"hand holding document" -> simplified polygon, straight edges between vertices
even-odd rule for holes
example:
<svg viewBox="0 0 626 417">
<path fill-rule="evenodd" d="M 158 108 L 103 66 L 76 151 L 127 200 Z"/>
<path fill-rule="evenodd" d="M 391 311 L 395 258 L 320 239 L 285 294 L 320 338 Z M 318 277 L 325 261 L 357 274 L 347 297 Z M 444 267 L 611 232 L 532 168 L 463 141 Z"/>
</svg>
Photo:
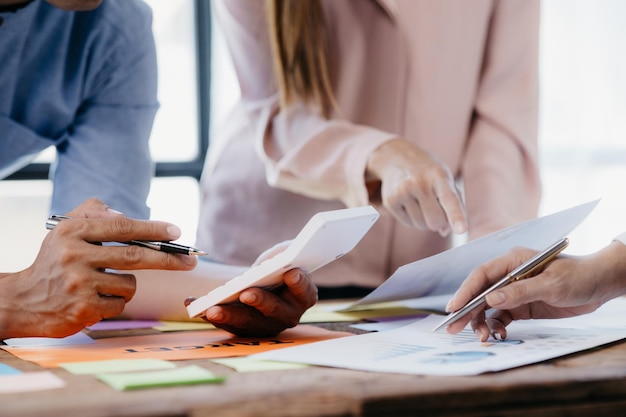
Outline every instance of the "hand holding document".
<svg viewBox="0 0 626 417">
<path fill-rule="evenodd" d="M 371 206 L 358 207 L 321 212 L 314 215 L 284 251 L 264 261 L 194 301 L 186 307 L 190 318 L 202 316 L 207 309 L 215 305 L 230 303 L 238 300 L 240 293 L 249 287 L 259 287 L 271 289 L 284 284 L 283 275 L 291 269 L 298 268 L 310 273 L 343 256 L 354 248 L 378 219 L 379 213 Z"/>
<path fill-rule="evenodd" d="M 440 324 L 435 327 L 433 331 L 436 331 L 444 327 L 457 321 L 486 302 L 486 298 L 490 293 L 507 285 L 515 281 L 525 278 L 544 265 L 566 248 L 569 242 L 568 238 L 563 238 L 552 245 L 543 251 L 538 253 L 520 266 L 512 271 L 493 285 L 470 301 L 462 308 L 452 313 L 444 320 Z"/>
<path fill-rule="evenodd" d="M 486 372 L 499 371 L 534 363 L 581 351 L 626 338 L 626 328 L 615 321 L 615 317 L 623 317 L 626 313 L 626 299 L 622 298 L 610 301 L 590 315 L 554 320 L 517 321 L 509 325 L 509 337 L 505 340 L 490 340 L 481 343 L 471 330 L 467 329 L 455 335 L 442 332 L 432 332 L 432 328 L 441 320 L 438 316 L 431 316 L 396 329 L 336 339 L 252 355 L 256 359 L 292 362 L 376 372 L 451 376 L 474 375 Z"/>
<path fill-rule="evenodd" d="M 549 215 L 530 220 L 504 229 L 430 257 L 413 262 L 398 268 L 387 281 L 365 297 L 345 308 L 346 311 L 367 308 L 374 304 L 402 300 L 405 305 L 418 309 L 421 298 L 447 295 L 451 297 L 471 271 L 480 265 L 509 251 L 513 248 L 519 246 L 540 250 L 550 245 L 568 234 L 590 214 L 600 200 L 596 200 Z M 444 301 L 441 310 L 446 305 Z"/>
</svg>

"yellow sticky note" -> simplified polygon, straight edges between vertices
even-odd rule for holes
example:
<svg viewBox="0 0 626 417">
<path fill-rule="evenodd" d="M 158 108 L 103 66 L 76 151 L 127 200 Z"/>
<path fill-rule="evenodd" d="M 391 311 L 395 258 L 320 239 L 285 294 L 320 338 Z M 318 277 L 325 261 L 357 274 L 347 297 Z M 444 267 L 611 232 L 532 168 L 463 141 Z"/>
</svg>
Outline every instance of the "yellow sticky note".
<svg viewBox="0 0 626 417">
<path fill-rule="evenodd" d="M 128 359 L 106 360 L 81 362 L 63 363 L 59 364 L 59 366 L 74 374 L 99 374 L 108 373 L 131 372 L 164 369 L 171 369 L 177 367 L 172 363 L 166 360 L 152 359 L 147 358 L 145 359 Z"/>
<path fill-rule="evenodd" d="M 310 366 L 306 364 L 284 362 L 254 359 L 247 357 L 233 357 L 231 358 L 223 358 L 213 359 L 212 362 L 232 368 L 239 372 L 249 372 L 268 371 L 285 370 L 306 368 Z"/>
<path fill-rule="evenodd" d="M 197 365 L 192 365 L 168 370 L 131 373 L 104 374 L 96 375 L 96 377 L 116 390 L 128 390 L 146 388 L 171 386 L 180 385 L 188 385 L 208 383 L 220 383 L 225 380 L 225 376 L 217 376 L 211 372 Z"/>
<path fill-rule="evenodd" d="M 207 322 L 191 321 L 187 322 L 175 321 L 161 321 L 162 325 L 153 326 L 153 329 L 164 332 L 173 331 L 201 330 L 216 329 L 213 325 Z"/>
</svg>

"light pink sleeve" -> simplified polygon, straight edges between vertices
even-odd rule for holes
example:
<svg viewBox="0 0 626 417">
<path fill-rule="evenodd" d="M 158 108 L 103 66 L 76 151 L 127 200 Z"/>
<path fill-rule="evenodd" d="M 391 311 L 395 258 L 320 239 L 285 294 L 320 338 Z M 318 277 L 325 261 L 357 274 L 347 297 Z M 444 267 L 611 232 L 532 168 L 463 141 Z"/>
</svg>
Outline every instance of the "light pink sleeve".
<svg viewBox="0 0 626 417">
<path fill-rule="evenodd" d="M 539 2 L 532 0 L 506 0 L 498 3 L 495 7 L 487 40 L 484 65 L 476 100 L 475 119 L 462 167 L 470 228 L 470 239 L 536 216 L 541 192 L 537 158 L 538 88 L 538 60 Z"/>
<path fill-rule="evenodd" d="M 317 199 L 339 200 L 348 206 L 362 206 L 369 202 L 364 180 L 367 159 L 371 152 L 383 143 L 394 138 L 393 134 L 339 119 L 326 120 L 310 109 L 303 106 L 295 106 L 288 111 L 279 112 L 279 100 L 272 74 L 272 60 L 263 8 L 264 2 L 257 0 L 224 0 L 214 2 L 214 9 L 217 21 L 222 26 L 241 89 L 241 108 L 252 128 L 253 139 L 258 153 L 266 167 L 266 177 L 270 185 Z"/>
</svg>

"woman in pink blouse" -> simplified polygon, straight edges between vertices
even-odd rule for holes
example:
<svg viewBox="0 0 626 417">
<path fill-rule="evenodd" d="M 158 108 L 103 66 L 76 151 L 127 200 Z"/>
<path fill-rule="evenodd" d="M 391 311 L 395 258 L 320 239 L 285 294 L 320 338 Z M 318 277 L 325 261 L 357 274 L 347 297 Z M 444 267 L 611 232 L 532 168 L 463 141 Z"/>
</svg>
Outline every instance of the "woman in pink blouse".
<svg viewBox="0 0 626 417">
<path fill-rule="evenodd" d="M 312 275 L 324 298 L 324 288 L 353 287 L 367 291 L 379 285 L 399 266 L 450 248 L 451 234 L 467 232 L 470 239 L 536 216 L 540 193 L 537 159 L 538 21 L 540 8 L 536 0 L 479 1 L 453 0 L 290 0 L 269 2 L 267 12 L 260 1 L 232 0 L 214 2 L 217 20 L 223 29 L 241 89 L 241 98 L 227 123 L 218 130 L 220 147 L 212 150 L 202 181 L 202 203 L 197 244 L 208 251 L 221 263 L 249 265 L 263 250 L 281 241 L 293 238 L 311 216 L 320 211 L 371 204 L 378 208 L 382 216 L 364 240 L 349 254 Z"/>
</svg>

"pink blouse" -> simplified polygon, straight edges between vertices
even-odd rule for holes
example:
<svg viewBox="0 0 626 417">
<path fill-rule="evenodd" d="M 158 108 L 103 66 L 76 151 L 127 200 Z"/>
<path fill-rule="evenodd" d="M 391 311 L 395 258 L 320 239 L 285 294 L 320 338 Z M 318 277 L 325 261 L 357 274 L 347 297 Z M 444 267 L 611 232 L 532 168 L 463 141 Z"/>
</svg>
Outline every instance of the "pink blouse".
<svg viewBox="0 0 626 417">
<path fill-rule="evenodd" d="M 367 158 L 374 149 L 392 138 L 402 137 L 431 152 L 448 165 L 463 186 L 471 239 L 536 216 L 540 197 L 540 183 L 537 164 L 538 40 L 539 4 L 534 0 L 323 0 L 329 32 L 331 72 L 340 112 L 327 121 L 301 105 L 279 112 L 262 0 L 230 0 L 214 2 L 217 20 L 223 28 L 240 85 L 241 99 L 227 123 L 216 131 L 224 142 L 202 178 L 202 202 L 197 245 L 213 254 L 217 261 L 233 264 L 250 264 L 260 252 L 280 241 L 293 238 L 310 217 L 318 211 L 370 204 L 364 181 Z M 381 218 L 361 243 L 348 255 L 312 275 L 317 285 L 346 285 L 379 286 L 397 267 L 449 248 L 452 241 L 437 234 L 403 226 L 381 207 Z"/>
</svg>

